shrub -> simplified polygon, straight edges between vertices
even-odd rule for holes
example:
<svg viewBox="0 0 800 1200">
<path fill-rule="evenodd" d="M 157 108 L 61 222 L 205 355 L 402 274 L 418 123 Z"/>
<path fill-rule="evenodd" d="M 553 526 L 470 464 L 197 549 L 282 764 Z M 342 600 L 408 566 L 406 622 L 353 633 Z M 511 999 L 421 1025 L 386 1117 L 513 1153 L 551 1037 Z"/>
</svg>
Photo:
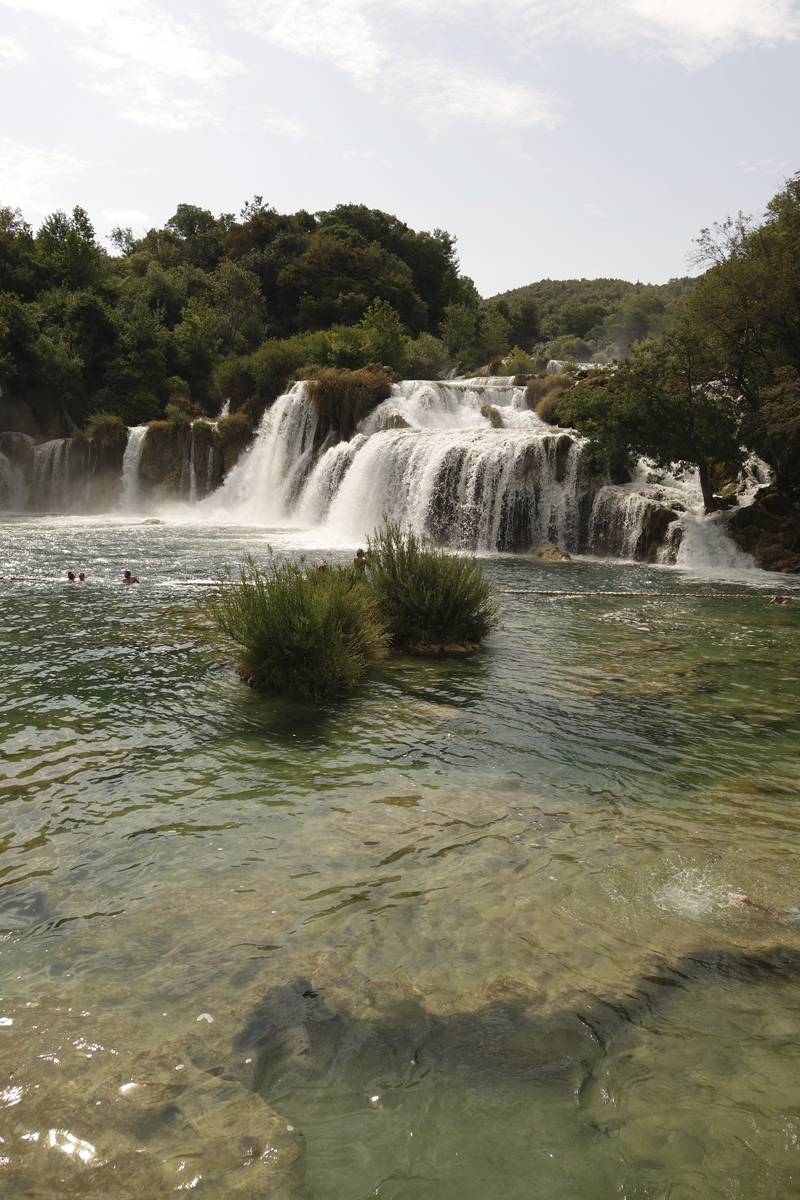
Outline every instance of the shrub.
<svg viewBox="0 0 800 1200">
<path fill-rule="evenodd" d="M 369 539 L 366 572 L 366 579 L 378 616 L 387 628 L 393 642 L 416 652 L 472 649 L 498 625 L 498 611 L 491 584 L 474 558 L 458 556 L 431 546 L 412 532 L 404 533 L 399 525 L 388 522 Z"/>
<path fill-rule="evenodd" d="M 526 398 L 529 408 L 535 409 L 541 400 L 555 389 L 562 390 L 573 383 L 572 378 L 560 373 L 553 373 L 529 381 L 526 388 Z"/>
<path fill-rule="evenodd" d="M 188 428 L 191 424 L 191 419 L 188 413 L 181 407 L 176 404 L 168 403 L 165 407 L 165 416 L 167 421 L 171 424 L 175 426 Z"/>
<path fill-rule="evenodd" d="M 324 368 L 315 372 L 309 383 L 310 397 L 319 415 L 328 419 L 330 426 L 346 439 L 352 436 L 359 422 L 384 400 L 391 396 L 392 386 L 390 376 L 382 367 L 372 364 L 359 370 Z"/>
<path fill-rule="evenodd" d="M 531 375 L 535 372 L 536 366 L 532 357 L 525 351 L 518 346 L 514 346 L 498 372 L 501 376 Z"/>
<path fill-rule="evenodd" d="M 127 428 L 120 416 L 114 413 L 102 412 L 94 412 L 87 420 L 82 433 L 83 437 L 103 449 L 127 442 Z"/>
<path fill-rule="evenodd" d="M 226 447 L 235 443 L 247 443 L 253 435 L 253 424 L 244 412 L 235 412 L 226 417 L 220 418 L 217 423 L 217 429 L 222 446 Z"/>
<path fill-rule="evenodd" d="M 560 424 L 560 403 L 564 395 L 564 390 L 554 390 L 547 395 L 536 405 L 535 412 L 537 417 L 542 421 L 552 425 L 556 425 Z"/>
<path fill-rule="evenodd" d="M 349 568 L 306 569 L 301 565 L 273 559 L 263 571 L 249 555 L 239 580 L 234 583 L 229 570 L 223 578 L 219 592 L 206 597 L 203 608 L 221 634 L 239 648 L 243 658 L 238 673 L 252 686 L 293 693 L 317 701 L 354 688 L 381 653 L 388 639 L 375 617 L 373 604 L 362 580 Z"/>
<path fill-rule="evenodd" d="M 410 342 L 408 362 L 406 377 L 410 379 L 435 380 L 444 378 L 452 366 L 443 342 L 429 333 L 423 331 L 415 340 Z"/>
</svg>

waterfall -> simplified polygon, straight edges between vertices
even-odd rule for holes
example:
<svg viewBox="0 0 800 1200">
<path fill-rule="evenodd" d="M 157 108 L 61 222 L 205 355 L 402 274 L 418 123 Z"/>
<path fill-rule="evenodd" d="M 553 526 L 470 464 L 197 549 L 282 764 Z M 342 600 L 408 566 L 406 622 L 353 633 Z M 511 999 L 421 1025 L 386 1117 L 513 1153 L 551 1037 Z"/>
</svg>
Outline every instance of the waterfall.
<svg viewBox="0 0 800 1200">
<path fill-rule="evenodd" d="M 581 543 L 580 439 L 541 422 L 527 407 L 522 389 L 501 378 L 441 382 L 407 381 L 395 386 L 391 396 L 368 416 L 348 443 L 328 437 L 319 448 L 316 413 L 308 398 L 307 385 L 299 382 L 266 413 L 254 444 L 207 505 L 241 521 L 293 522 L 308 526 L 324 526 L 333 537 L 360 540 L 387 515 L 445 544 L 488 550 L 523 550 L 545 539 L 576 550 Z"/>
<path fill-rule="evenodd" d="M 76 498 L 74 485 L 83 464 L 82 447 L 77 447 L 73 438 L 53 439 L 33 447 L 33 480 L 32 495 L 36 508 L 41 510 L 68 511 Z"/>
<path fill-rule="evenodd" d="M 136 512 L 138 508 L 141 460 L 148 427 L 144 425 L 129 428 L 127 442 L 123 457 L 122 468 L 122 490 L 119 506 L 122 512 Z"/>
<path fill-rule="evenodd" d="M 191 429 L 191 436 L 189 462 L 189 502 L 193 505 L 197 503 L 197 481 L 195 451 L 195 426 L 196 422 L 192 422 Z"/>
<path fill-rule="evenodd" d="M 404 381 L 365 419 L 348 442 L 321 427 L 304 382 L 296 383 L 264 416 L 254 442 L 218 491 L 198 506 L 216 519 L 317 528 L 327 540 L 361 541 L 381 522 L 384 514 L 445 545 L 482 551 L 526 551 L 546 539 L 573 553 L 700 566 L 743 565 L 740 554 L 725 535 L 725 514 L 705 517 L 697 471 L 669 472 L 641 459 L 630 481 L 616 484 L 593 473 L 584 456 L 585 440 L 575 432 L 545 424 L 527 407 L 523 388 L 501 377 L 434 382 Z"/>
<path fill-rule="evenodd" d="M 228 475 L 222 487 L 205 504 L 243 521 L 267 522 L 286 519 L 290 514 L 296 490 L 295 486 L 310 463 L 317 423 L 316 412 L 308 401 L 306 383 L 294 384 L 290 392 L 278 398 L 262 419 L 254 444 Z"/>
<path fill-rule="evenodd" d="M 4 452 L 0 449 L 0 510 L 7 511 L 22 511 L 25 507 L 28 497 L 28 488 L 26 484 L 24 470 L 20 465 L 9 458 Z"/>
</svg>

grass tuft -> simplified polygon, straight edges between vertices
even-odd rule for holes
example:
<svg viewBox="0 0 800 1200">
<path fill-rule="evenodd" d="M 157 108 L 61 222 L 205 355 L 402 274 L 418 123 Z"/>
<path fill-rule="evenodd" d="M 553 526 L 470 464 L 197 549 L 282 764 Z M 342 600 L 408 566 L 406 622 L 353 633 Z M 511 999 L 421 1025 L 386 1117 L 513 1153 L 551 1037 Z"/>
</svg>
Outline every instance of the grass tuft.
<svg viewBox="0 0 800 1200">
<path fill-rule="evenodd" d="M 366 580 L 378 616 L 396 644 L 417 653 L 473 649 L 499 624 L 499 613 L 491 584 L 474 558 L 459 556 L 435 548 L 412 532 L 404 532 L 399 525 L 387 521 L 368 541 Z"/>
<path fill-rule="evenodd" d="M 346 692 L 356 686 L 381 654 L 388 640 L 364 584 L 352 568 L 327 567 L 323 570 L 274 559 L 262 570 L 249 555 L 238 581 L 228 571 L 219 592 L 205 598 L 204 609 L 220 633 L 239 648 L 242 656 L 239 674 L 252 686 L 292 693 L 317 701 Z"/>
</svg>

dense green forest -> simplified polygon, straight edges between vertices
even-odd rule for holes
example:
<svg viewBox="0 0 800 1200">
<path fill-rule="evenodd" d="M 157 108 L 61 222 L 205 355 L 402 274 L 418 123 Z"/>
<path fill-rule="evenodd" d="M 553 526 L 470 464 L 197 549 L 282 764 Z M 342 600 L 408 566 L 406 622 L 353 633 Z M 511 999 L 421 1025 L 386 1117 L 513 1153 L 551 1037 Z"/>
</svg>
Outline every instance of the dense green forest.
<svg viewBox="0 0 800 1200">
<path fill-rule="evenodd" d="M 280 214 L 257 197 L 234 218 L 182 203 L 163 229 L 153 229 L 137 240 L 128 228 L 113 231 L 113 253 L 100 246 L 86 211 L 55 212 L 35 234 L 19 212 L 0 208 L 0 383 L 8 394 L 24 397 L 44 388 L 59 393 L 78 424 L 93 412 L 115 413 L 130 425 L 159 417 L 170 402 L 195 412 L 216 412 L 226 398 L 253 421 L 295 374 L 331 367 L 357 368 L 377 361 L 408 377 L 431 378 L 504 356 L 515 345 L 520 355 L 533 349 L 539 335 L 537 308 L 526 301 L 503 306 L 483 305 L 472 281 L 460 272 L 453 236 L 441 230 L 419 233 L 389 214 L 356 205 L 341 205 L 329 212 Z"/>
<path fill-rule="evenodd" d="M 77 425 L 98 411 L 117 415 L 130 425 L 158 418 L 169 403 L 194 413 L 214 413 L 227 398 L 252 424 L 292 377 L 332 367 L 358 368 L 377 361 L 410 378 L 439 378 L 451 371 L 471 371 L 485 364 L 509 374 L 530 373 L 550 357 L 605 361 L 626 351 L 627 345 L 668 327 L 677 301 L 691 289 L 692 280 L 679 280 L 660 287 L 614 280 L 542 282 L 484 301 L 458 266 L 455 238 L 445 231 L 419 232 L 389 214 L 358 205 L 340 205 L 328 212 L 280 214 L 256 196 L 236 218 L 182 203 L 164 227 L 136 239 L 130 229 L 115 229 L 109 250 L 101 245 L 85 210 L 53 213 L 35 233 L 18 211 L 0 207 L 0 386 L 11 396 L 57 395 Z"/>
</svg>

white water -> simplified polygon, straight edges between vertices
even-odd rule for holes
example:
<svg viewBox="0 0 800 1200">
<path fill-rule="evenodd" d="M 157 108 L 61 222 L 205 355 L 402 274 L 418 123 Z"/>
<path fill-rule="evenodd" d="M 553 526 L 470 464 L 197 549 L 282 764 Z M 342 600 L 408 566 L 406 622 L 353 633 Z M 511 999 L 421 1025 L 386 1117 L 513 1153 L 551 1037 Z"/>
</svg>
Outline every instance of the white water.
<svg viewBox="0 0 800 1200">
<path fill-rule="evenodd" d="M 76 446 L 72 438 L 50 440 L 35 446 L 33 450 L 33 477 L 32 496 L 37 508 L 45 510 L 68 511 L 74 498 L 75 466 Z"/>
<path fill-rule="evenodd" d="M 22 511 L 27 503 L 28 491 L 22 467 L 8 458 L 4 453 L 0 450 L 0 509 L 10 511 Z"/>
<path fill-rule="evenodd" d="M 138 511 L 139 494 L 140 468 L 145 439 L 147 432 L 147 425 L 131 427 L 128 431 L 128 439 L 123 457 L 122 468 L 122 489 L 119 506 L 122 512 L 134 512 Z"/>
<path fill-rule="evenodd" d="M 392 395 L 368 416 L 348 443 L 325 435 L 307 395 L 307 385 L 299 382 L 266 413 L 254 443 L 218 491 L 198 507 L 217 519 L 244 523 L 284 525 L 318 530 L 330 543 L 362 541 L 386 515 L 445 544 L 484 551 L 526 550 L 547 539 L 569 551 L 627 559 L 640 559 L 649 552 L 646 523 L 660 507 L 675 513 L 658 556 L 663 561 L 738 570 L 752 564 L 726 536 L 723 515 L 705 518 L 697 473 L 689 470 L 677 478 L 642 461 L 632 482 L 598 487 L 587 474 L 581 460 L 583 441 L 576 434 L 544 424 L 526 407 L 524 389 L 498 378 L 444 382 L 405 381 L 394 387 Z M 489 404 L 503 421 L 500 429 L 480 409 Z"/>
</svg>

